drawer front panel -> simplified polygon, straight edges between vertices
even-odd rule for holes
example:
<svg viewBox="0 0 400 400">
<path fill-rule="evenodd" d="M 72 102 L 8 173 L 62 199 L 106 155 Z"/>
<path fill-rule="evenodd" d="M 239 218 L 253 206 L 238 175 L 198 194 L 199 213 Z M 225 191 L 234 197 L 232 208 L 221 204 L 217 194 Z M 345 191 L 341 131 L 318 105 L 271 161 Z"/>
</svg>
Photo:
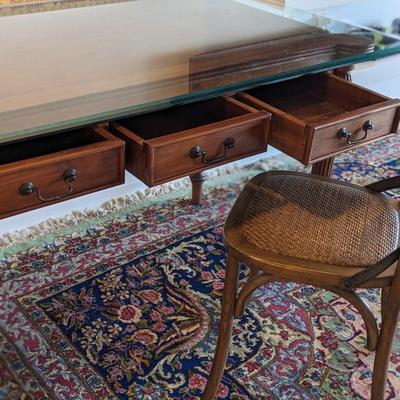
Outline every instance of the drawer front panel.
<svg viewBox="0 0 400 400">
<path fill-rule="evenodd" d="M 334 155 L 357 146 L 366 144 L 380 138 L 397 132 L 397 127 L 394 127 L 394 122 L 398 108 L 394 105 L 393 107 L 370 113 L 364 114 L 352 119 L 325 127 L 320 127 L 315 130 L 309 157 L 309 161 L 314 161 Z M 373 129 L 364 129 L 367 125 L 369 121 L 373 124 Z M 343 137 L 339 137 L 339 132 L 342 132 Z M 348 136 L 345 138 L 346 132 Z"/>
<path fill-rule="evenodd" d="M 115 185 L 123 182 L 123 176 L 121 167 L 124 158 L 122 141 L 120 147 L 94 152 L 84 156 L 76 156 L 63 157 L 52 162 L 46 161 L 36 162 L 30 167 L 28 161 L 26 167 L 19 168 L 13 172 L 0 173 L 0 217 L 4 217 L 47 205 L 66 199 Z M 37 190 L 25 195 L 21 193 L 23 185 L 32 184 Z M 71 188 L 67 182 L 68 178 L 64 174 L 76 170 L 76 178 L 70 181 Z"/>
<path fill-rule="evenodd" d="M 203 170 L 261 152 L 265 151 L 267 146 L 269 116 L 264 111 L 250 116 L 245 120 L 239 123 L 225 124 L 223 128 L 213 129 L 208 131 L 200 132 L 194 137 L 165 143 L 146 143 L 145 148 L 149 172 L 154 170 L 154 176 L 149 176 L 150 184 L 158 184 L 169 180 L 199 172 Z"/>
</svg>

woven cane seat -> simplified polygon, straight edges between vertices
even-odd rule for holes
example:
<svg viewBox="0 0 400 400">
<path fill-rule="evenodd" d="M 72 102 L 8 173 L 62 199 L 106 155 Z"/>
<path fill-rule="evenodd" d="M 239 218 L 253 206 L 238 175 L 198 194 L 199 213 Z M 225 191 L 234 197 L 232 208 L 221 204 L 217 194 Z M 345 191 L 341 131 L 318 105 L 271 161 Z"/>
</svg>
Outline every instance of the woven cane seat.
<svg viewBox="0 0 400 400">
<path fill-rule="evenodd" d="M 282 174 L 265 174 L 249 204 L 242 223 L 242 234 L 245 241 L 272 254 L 331 264 L 349 266 L 366 266 L 374 264 L 396 249 L 399 235 L 399 215 L 387 196 L 369 191 L 361 187 L 339 183 L 333 180 L 321 179 L 304 174 L 286 172 Z"/>
</svg>

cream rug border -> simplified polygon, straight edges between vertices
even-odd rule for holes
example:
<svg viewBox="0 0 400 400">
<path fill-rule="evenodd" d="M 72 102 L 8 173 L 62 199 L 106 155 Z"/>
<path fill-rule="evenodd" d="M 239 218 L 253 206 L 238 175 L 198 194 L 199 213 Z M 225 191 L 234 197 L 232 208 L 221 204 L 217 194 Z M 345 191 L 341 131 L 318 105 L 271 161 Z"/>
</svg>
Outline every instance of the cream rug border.
<svg viewBox="0 0 400 400">
<path fill-rule="evenodd" d="M 111 220 L 129 212 L 133 212 L 140 208 L 151 206 L 162 199 L 166 201 L 175 199 L 180 197 L 190 199 L 191 193 L 191 183 L 188 177 L 175 181 L 118 198 L 112 199 L 96 209 L 91 209 L 75 211 L 60 218 L 52 218 L 25 229 L 4 234 L 0 238 L 0 261 L 9 255 L 44 243 L 48 243 L 63 235 L 79 233 L 91 227 Z M 204 191 L 224 186 L 229 175 L 236 174 L 238 178 L 247 176 L 251 177 L 260 172 L 273 169 L 304 169 L 301 164 L 287 156 L 283 154 L 267 158 L 246 166 L 242 166 L 235 164 L 223 166 L 206 172 L 207 179 L 204 184 Z"/>
</svg>

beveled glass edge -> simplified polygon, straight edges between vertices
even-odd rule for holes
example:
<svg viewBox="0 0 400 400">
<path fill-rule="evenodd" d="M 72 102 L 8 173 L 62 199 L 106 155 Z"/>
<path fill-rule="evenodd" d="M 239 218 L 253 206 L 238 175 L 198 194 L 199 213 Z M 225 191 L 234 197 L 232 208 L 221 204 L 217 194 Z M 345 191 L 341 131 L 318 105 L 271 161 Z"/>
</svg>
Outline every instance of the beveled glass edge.
<svg viewBox="0 0 400 400">
<path fill-rule="evenodd" d="M 82 117 L 74 119 L 66 120 L 51 124 L 42 125 L 19 131 L 5 132 L 0 135 L 0 144 L 23 140 L 33 136 L 37 136 L 54 132 L 60 132 L 78 127 L 86 126 L 104 121 L 109 121 L 133 115 L 141 114 L 154 111 L 172 106 L 180 105 L 219 96 L 228 95 L 238 91 L 245 90 L 266 84 L 270 84 L 310 74 L 332 70 L 338 68 L 375 60 L 397 54 L 400 54 L 400 43 L 398 46 L 377 50 L 372 53 L 367 53 L 359 54 L 309 67 L 302 68 L 288 72 L 273 75 L 240 82 L 177 96 L 166 99 L 149 102 Z"/>
<path fill-rule="evenodd" d="M 320 27 L 333 33 L 343 31 L 339 28 L 347 27 L 351 32 L 353 28 L 362 29 L 366 32 L 378 32 L 384 36 L 399 40 L 394 46 L 381 49 L 377 49 L 370 53 L 361 53 L 335 60 L 282 73 L 220 86 L 213 88 L 209 88 L 162 99 L 88 115 L 75 118 L 62 120 L 58 122 L 35 126 L 31 128 L 0 133 L 0 144 L 23 140 L 35 136 L 51 133 L 56 133 L 101 122 L 154 111 L 172 106 L 198 101 L 213 97 L 225 95 L 258 86 L 295 78 L 299 76 L 321 72 L 354 64 L 358 64 L 396 54 L 400 54 L 400 37 L 395 36 L 366 27 L 332 19 L 322 14 L 270 3 L 266 3 L 261 0 L 233 0 L 240 3 L 282 16 L 307 25 Z M 105 94 L 110 92 L 100 92 L 86 97 Z M 47 103 L 53 106 L 57 103 Z M 40 106 L 46 108 L 46 103 Z M 335 25 L 329 27 L 330 23 Z M 68 99 L 73 101 L 78 99 Z"/>
</svg>

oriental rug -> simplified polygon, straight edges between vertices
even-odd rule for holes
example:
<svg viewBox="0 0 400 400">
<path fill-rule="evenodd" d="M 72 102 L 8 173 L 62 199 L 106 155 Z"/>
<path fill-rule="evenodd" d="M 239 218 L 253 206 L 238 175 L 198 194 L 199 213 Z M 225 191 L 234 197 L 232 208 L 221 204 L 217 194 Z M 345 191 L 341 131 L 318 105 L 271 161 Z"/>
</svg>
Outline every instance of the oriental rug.
<svg viewBox="0 0 400 400">
<path fill-rule="evenodd" d="M 202 206 L 191 206 L 188 200 L 190 189 L 185 181 L 162 191 L 115 201 L 102 212 L 93 212 L 44 225 L 40 234 L 35 230 L 3 238 L 0 256 L 0 399 L 50 399 L 197 400 L 205 385 L 216 343 L 225 264 L 223 240 L 223 223 L 233 203 L 244 184 L 250 177 L 266 169 L 299 166 L 287 159 L 276 158 L 249 167 L 212 175 L 206 188 Z M 365 348 L 366 336 L 360 316 L 347 302 L 328 292 L 309 286 L 278 283 L 267 285 L 257 291 L 242 318 L 235 323 L 232 346 L 223 380 L 218 392 L 219 399 L 245 400 L 368 399 L 373 357 Z M 338 157 L 334 173 L 337 178 L 362 184 L 400 173 L 400 139 L 391 139 Z M 394 342 L 386 399 L 400 399 L 400 334 Z M 361 292 L 363 297 L 379 315 L 379 293 L 373 289 Z M 247 269 L 242 265 L 241 278 L 245 277 Z"/>
</svg>

